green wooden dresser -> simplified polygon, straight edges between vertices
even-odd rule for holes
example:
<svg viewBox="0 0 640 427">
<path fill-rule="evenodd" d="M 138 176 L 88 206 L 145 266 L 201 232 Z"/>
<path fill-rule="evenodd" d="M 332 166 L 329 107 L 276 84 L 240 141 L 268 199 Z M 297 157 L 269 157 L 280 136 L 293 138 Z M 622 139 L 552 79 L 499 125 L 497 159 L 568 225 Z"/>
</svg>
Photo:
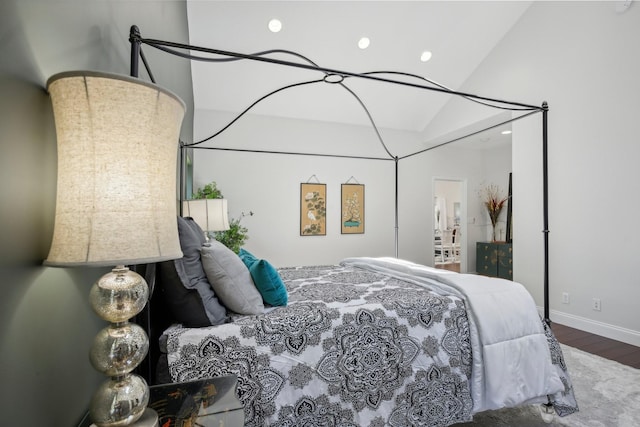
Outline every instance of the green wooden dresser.
<svg viewBox="0 0 640 427">
<path fill-rule="evenodd" d="M 483 275 L 513 280 L 513 275 L 512 244 L 500 242 L 477 242 L 476 247 L 476 272 Z"/>
</svg>

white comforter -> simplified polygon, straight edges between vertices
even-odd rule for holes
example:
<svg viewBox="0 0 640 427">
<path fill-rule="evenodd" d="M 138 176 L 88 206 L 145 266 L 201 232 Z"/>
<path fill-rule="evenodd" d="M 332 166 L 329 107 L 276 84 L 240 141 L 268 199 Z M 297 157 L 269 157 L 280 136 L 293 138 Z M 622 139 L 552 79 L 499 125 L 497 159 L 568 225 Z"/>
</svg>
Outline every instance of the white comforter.
<svg viewBox="0 0 640 427">
<path fill-rule="evenodd" d="M 563 391 L 564 387 L 557 370 L 553 367 L 548 343 L 533 299 L 523 286 L 517 283 L 501 279 L 469 274 L 461 274 L 435 269 L 395 258 L 360 258 L 346 258 L 342 263 L 380 272 L 427 287 L 437 292 L 456 295 L 465 300 L 471 329 L 471 341 L 473 352 L 473 359 L 471 383 L 471 394 L 474 402 L 473 413 L 525 404 L 547 402 L 546 396 Z"/>
</svg>

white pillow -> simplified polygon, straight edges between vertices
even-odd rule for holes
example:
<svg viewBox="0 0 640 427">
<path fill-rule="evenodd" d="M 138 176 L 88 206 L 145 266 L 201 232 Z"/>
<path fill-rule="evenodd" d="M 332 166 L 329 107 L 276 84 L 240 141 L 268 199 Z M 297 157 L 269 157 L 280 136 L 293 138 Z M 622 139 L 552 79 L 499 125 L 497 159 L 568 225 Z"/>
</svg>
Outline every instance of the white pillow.
<svg viewBox="0 0 640 427">
<path fill-rule="evenodd" d="M 264 312 L 263 298 L 255 286 L 248 269 L 239 256 L 218 241 L 212 240 L 209 246 L 203 246 L 200 251 L 204 271 L 217 297 L 228 309 L 240 314 L 260 314 Z"/>
</svg>

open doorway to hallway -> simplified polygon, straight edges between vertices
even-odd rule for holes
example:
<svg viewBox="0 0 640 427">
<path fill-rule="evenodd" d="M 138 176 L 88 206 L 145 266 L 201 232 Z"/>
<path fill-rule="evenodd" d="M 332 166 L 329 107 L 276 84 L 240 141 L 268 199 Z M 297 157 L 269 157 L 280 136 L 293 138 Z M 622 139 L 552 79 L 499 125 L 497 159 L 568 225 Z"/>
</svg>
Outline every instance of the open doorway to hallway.
<svg viewBox="0 0 640 427">
<path fill-rule="evenodd" d="M 458 272 L 466 272 L 467 249 L 466 244 L 466 181 L 453 178 L 434 178 L 433 184 L 434 204 L 434 231 L 433 235 L 434 249 L 433 258 L 435 267 Z"/>
</svg>

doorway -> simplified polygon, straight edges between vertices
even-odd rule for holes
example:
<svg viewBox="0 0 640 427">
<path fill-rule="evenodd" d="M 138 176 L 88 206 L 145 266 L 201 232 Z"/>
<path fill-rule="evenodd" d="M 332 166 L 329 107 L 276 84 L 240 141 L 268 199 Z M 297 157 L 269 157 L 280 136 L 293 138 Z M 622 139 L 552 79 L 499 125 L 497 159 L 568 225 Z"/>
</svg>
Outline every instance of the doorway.
<svg viewBox="0 0 640 427">
<path fill-rule="evenodd" d="M 433 263 L 434 267 L 463 273 L 467 271 L 466 222 L 466 180 L 454 178 L 434 178 L 433 183 L 434 207 L 433 246 Z"/>
</svg>

